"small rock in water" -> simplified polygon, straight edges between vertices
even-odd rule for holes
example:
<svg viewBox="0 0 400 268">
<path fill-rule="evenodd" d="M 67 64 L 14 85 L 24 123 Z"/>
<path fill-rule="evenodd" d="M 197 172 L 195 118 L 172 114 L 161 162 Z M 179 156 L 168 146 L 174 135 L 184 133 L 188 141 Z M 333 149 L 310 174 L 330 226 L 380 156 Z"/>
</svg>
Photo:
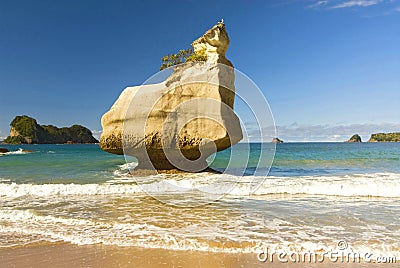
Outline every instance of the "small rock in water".
<svg viewBox="0 0 400 268">
<path fill-rule="evenodd" d="M 8 149 L 4 148 L 0 148 L 0 153 L 7 153 L 10 151 Z"/>
</svg>

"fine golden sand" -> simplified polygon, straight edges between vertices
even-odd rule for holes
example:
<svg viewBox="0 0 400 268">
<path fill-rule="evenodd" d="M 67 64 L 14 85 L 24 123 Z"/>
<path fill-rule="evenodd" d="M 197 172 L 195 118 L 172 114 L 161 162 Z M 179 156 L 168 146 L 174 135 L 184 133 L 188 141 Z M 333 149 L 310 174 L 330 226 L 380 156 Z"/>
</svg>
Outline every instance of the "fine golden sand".
<svg viewBox="0 0 400 268">
<path fill-rule="evenodd" d="M 0 249 L 0 267 L 66 267 L 70 268 L 77 267 L 184 267 L 279 267 L 387 267 L 399 267 L 399 263 L 393 264 L 388 264 L 358 263 L 334 263 L 327 261 L 323 263 L 289 263 L 267 262 L 263 263 L 258 261 L 256 254 L 238 254 L 216 253 L 193 251 L 177 251 L 158 249 L 148 249 L 128 247 L 119 247 L 99 245 L 93 245 L 79 246 L 66 243 L 41 243 L 18 247 Z"/>
</svg>

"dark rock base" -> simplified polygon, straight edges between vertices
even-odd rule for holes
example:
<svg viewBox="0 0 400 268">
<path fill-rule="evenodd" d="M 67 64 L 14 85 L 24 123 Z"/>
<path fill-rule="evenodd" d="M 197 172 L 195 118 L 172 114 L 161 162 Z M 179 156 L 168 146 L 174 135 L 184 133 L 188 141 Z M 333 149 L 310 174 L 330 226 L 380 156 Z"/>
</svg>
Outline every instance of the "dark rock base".
<svg viewBox="0 0 400 268">
<path fill-rule="evenodd" d="M 135 176 L 148 176 L 160 174 L 187 174 L 200 173 L 204 172 L 216 174 L 222 174 L 222 173 L 213 169 L 209 167 L 201 171 L 197 172 L 190 172 L 177 169 L 158 170 L 150 169 L 144 169 L 138 168 L 136 167 L 135 169 L 130 171 L 129 174 Z"/>
<path fill-rule="evenodd" d="M 7 153 L 10 151 L 8 149 L 4 148 L 0 148 L 0 153 Z"/>
</svg>

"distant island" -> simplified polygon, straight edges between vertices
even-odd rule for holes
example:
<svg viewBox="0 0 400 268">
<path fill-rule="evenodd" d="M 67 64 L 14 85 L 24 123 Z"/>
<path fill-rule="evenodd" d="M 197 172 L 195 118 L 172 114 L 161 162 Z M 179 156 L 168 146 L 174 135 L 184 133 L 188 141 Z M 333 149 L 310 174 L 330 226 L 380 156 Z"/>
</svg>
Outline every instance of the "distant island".
<svg viewBox="0 0 400 268">
<path fill-rule="evenodd" d="M 276 137 L 277 138 L 273 138 L 272 143 L 284 143 L 284 141 Z"/>
<path fill-rule="evenodd" d="M 349 140 L 345 141 L 351 143 L 354 142 L 362 142 L 361 137 L 357 134 L 353 135 Z"/>
<path fill-rule="evenodd" d="M 400 132 L 395 132 L 397 133 L 382 133 L 372 134 L 368 142 L 400 142 Z M 355 142 L 362 142 L 361 138 L 358 134 L 354 134 L 349 140 L 345 141 L 350 143 Z"/>
<path fill-rule="evenodd" d="M 74 125 L 70 127 L 65 127 L 59 128 L 52 125 L 39 125 L 35 119 L 25 115 L 21 116 L 16 116 L 11 123 L 10 135 L 2 143 L 13 144 L 55 144 L 98 143 L 98 140 L 94 138 L 90 130 L 80 125 Z"/>
<path fill-rule="evenodd" d="M 400 132 L 395 132 L 397 133 L 382 133 L 372 134 L 368 142 L 400 142 Z"/>
</svg>

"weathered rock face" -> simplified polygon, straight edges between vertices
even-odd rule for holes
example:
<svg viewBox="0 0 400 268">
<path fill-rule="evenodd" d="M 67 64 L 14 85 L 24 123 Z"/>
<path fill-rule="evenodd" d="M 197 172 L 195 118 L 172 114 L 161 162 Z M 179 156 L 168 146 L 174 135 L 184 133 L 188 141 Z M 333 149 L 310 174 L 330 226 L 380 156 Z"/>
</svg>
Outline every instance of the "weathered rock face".
<svg viewBox="0 0 400 268">
<path fill-rule="evenodd" d="M 205 34 L 193 42 L 192 44 L 194 52 L 198 53 L 204 50 L 207 57 L 207 62 L 215 62 L 224 64 L 233 67 L 232 63 L 226 59 L 225 55 L 229 45 L 230 41 L 224 25 L 225 24 L 219 23 L 206 32 Z"/>
<path fill-rule="evenodd" d="M 103 131 L 100 141 L 100 147 L 107 152 L 135 156 L 139 161 L 138 169 L 154 168 L 160 170 L 179 169 L 189 171 L 200 171 L 207 168 L 206 158 L 214 152 L 226 149 L 242 139 L 242 133 L 239 120 L 233 111 L 235 93 L 234 80 L 234 72 L 231 62 L 225 58 L 225 53 L 229 44 L 229 39 L 223 24 L 218 24 L 208 31 L 201 37 L 192 43 L 194 51 L 205 51 L 208 61 L 199 63 L 188 63 L 175 67 L 173 73 L 162 83 L 145 85 L 126 88 L 108 112 L 103 115 L 102 120 Z"/>
<path fill-rule="evenodd" d="M 348 141 L 345 142 L 362 142 L 361 137 L 357 134 L 353 135 Z"/>
</svg>

